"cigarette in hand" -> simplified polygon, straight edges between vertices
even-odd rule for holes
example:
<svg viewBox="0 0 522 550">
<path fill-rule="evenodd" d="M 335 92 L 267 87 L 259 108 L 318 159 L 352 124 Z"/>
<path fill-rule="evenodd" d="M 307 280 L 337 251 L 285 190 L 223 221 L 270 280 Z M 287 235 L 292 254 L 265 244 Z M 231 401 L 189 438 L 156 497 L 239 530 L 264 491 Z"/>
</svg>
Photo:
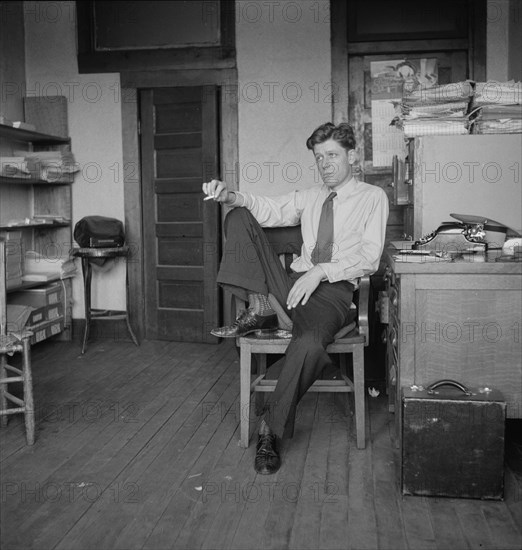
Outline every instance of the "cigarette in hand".
<svg viewBox="0 0 522 550">
<path fill-rule="evenodd" d="M 210 195 L 206 196 L 203 200 L 205 201 L 209 200 L 214 199 L 214 195 Z"/>
</svg>

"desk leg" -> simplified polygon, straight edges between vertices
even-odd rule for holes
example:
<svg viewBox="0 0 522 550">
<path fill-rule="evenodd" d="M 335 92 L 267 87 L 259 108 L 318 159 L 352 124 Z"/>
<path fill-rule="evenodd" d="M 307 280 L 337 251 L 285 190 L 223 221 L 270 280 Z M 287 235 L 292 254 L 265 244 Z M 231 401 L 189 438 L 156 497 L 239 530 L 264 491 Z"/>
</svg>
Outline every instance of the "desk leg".
<svg viewBox="0 0 522 550">
<path fill-rule="evenodd" d="M 85 324 L 82 348 L 82 354 L 86 353 L 85 352 L 88 339 L 91 319 L 91 289 L 92 267 L 90 263 L 88 258 L 82 258 L 82 268 L 84 283 L 84 292 L 85 314 Z"/>
</svg>

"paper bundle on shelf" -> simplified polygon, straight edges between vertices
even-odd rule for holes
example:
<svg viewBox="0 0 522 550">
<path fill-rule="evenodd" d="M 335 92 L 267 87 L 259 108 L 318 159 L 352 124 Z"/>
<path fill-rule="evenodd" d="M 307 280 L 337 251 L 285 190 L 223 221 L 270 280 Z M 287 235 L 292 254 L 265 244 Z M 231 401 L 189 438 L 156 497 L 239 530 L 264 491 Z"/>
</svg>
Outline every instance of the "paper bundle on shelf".
<svg viewBox="0 0 522 550">
<path fill-rule="evenodd" d="M 34 178 L 49 182 L 72 181 L 72 175 L 80 170 L 78 163 L 77 164 L 71 151 L 38 151 L 34 152 L 20 151 L 16 151 L 15 154 L 24 159 L 27 169 Z"/>
<path fill-rule="evenodd" d="M 0 237 L 6 241 L 6 288 L 9 289 L 22 285 L 23 267 L 22 240 L 22 231 L 0 231 Z"/>
<path fill-rule="evenodd" d="M 2 156 L 0 159 L 0 175 L 6 177 L 17 177 L 26 178 L 30 177 L 30 171 L 27 162 L 23 156 L 18 156 L 10 157 Z"/>
<path fill-rule="evenodd" d="M 472 106 L 472 133 L 479 134 L 522 133 L 522 83 L 512 81 L 504 83 L 493 81 L 476 83 Z"/>
<path fill-rule="evenodd" d="M 469 119 L 468 115 L 470 102 L 473 92 L 472 82 L 465 81 L 427 88 L 423 87 L 403 96 L 401 101 L 394 102 L 396 116 L 392 122 L 392 124 L 403 130 L 406 138 L 427 135 L 457 135 L 469 133 Z"/>
<path fill-rule="evenodd" d="M 32 281 L 49 281 L 60 278 L 67 278 L 73 276 L 77 270 L 74 259 L 67 255 L 60 257 L 47 257 L 34 251 L 27 251 L 25 254 L 25 264 L 23 280 L 27 282 Z"/>
</svg>

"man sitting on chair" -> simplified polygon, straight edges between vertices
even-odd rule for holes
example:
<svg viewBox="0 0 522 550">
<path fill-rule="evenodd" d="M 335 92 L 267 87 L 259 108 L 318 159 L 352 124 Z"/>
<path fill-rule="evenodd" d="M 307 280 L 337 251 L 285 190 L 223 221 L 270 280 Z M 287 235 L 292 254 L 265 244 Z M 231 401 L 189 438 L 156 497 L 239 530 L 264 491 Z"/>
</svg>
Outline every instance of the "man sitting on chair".
<svg viewBox="0 0 522 550">
<path fill-rule="evenodd" d="M 212 334 L 222 338 L 242 336 L 258 330 L 275 330 L 278 325 L 277 315 L 268 298 L 269 292 L 281 304 L 285 304 L 293 323 L 292 338 L 285 355 L 275 391 L 270 394 L 260 426 L 254 467 L 259 474 L 273 474 L 279 469 L 281 463 L 278 447 L 281 438 L 293 436 L 296 408 L 300 399 L 330 362 L 326 349 L 340 329 L 347 324 L 353 293 L 361 276 L 374 273 L 378 268 L 384 244 L 386 224 L 389 210 L 387 196 L 381 188 L 359 181 L 352 173 L 356 157 L 354 133 L 350 125 L 326 123 L 316 129 L 306 142 L 307 148 L 312 151 L 323 183 L 276 197 L 272 197 L 229 191 L 224 182 L 215 179 L 201 186 L 208 199 L 233 207 L 225 219 L 225 246 L 217 281 L 222 287 L 248 303 L 248 309 L 240 313 L 232 325 L 213 329 Z M 271 247 L 261 227 L 293 226 L 301 224 L 303 242 L 300 256 L 291 265 L 292 273 L 288 275 Z"/>
</svg>

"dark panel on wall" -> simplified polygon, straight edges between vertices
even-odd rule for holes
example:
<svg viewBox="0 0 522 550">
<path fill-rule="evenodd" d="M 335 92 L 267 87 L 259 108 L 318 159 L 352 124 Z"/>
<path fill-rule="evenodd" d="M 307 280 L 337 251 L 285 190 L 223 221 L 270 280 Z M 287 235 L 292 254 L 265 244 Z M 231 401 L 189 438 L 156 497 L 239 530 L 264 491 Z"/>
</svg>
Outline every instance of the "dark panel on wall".
<svg viewBox="0 0 522 550">
<path fill-rule="evenodd" d="M 90 1 L 76 1 L 76 19 L 78 35 L 78 65 L 80 73 L 143 71 L 170 69 L 207 69 L 230 68 L 235 66 L 235 0 L 147 1 Z"/>
<path fill-rule="evenodd" d="M 194 0 L 186 1 L 178 0 L 174 2 L 154 1 L 94 1 L 94 14 L 95 50 L 125 50 L 220 44 L 219 0 Z M 168 22 L 168 25 L 162 25 L 157 22 Z"/>
<path fill-rule="evenodd" d="M 354 42 L 363 41 L 372 41 L 441 38 L 466 38 L 468 34 L 468 5 L 467 0 L 440 0 L 436 2 L 430 2 L 414 0 L 401 0 L 397 1 L 383 0 L 351 0 L 350 5 L 348 23 L 348 41 Z"/>
</svg>

